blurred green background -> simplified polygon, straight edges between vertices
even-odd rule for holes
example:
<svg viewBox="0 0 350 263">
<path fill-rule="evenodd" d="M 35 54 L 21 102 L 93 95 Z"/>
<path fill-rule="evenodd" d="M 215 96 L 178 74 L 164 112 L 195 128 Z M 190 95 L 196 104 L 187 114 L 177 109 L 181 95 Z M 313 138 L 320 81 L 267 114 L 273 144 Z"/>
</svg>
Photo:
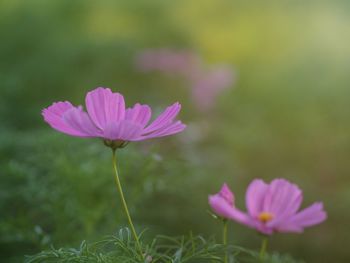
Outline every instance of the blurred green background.
<svg viewBox="0 0 350 263">
<path fill-rule="evenodd" d="M 126 223 L 113 181 L 110 151 L 98 140 L 68 137 L 53 130 L 41 119 L 40 110 L 55 101 L 69 100 L 76 104 L 83 104 L 85 92 L 99 86 L 106 86 L 125 95 L 128 106 L 138 101 L 151 104 L 155 113 L 176 100 L 184 104 L 180 117 L 189 127 L 184 133 L 168 138 L 132 144 L 120 153 L 120 167 L 128 201 L 139 230 L 147 227 L 149 236 L 156 234 L 182 235 L 190 231 L 207 236 L 216 235 L 220 238 L 221 225 L 208 215 L 207 195 L 218 191 L 223 182 L 227 182 L 236 194 L 237 206 L 243 209 L 245 188 L 253 178 L 271 179 L 284 176 L 304 189 L 304 205 L 323 200 L 330 218 L 323 224 L 309 229 L 303 234 L 278 234 L 272 237 L 270 249 L 290 254 L 307 262 L 350 262 L 350 252 L 345 245 L 350 243 L 350 165 L 350 123 L 350 73 L 350 2 L 341 0 L 327 1 L 231 1 L 227 0 L 133 1 L 34 1 L 1 0 L 0 5 L 0 191 L 0 251 L 3 262 L 23 262 L 23 255 L 36 253 L 50 246 L 76 246 L 84 239 L 92 241 L 114 232 Z M 234 66 L 238 77 L 234 85 L 220 95 L 214 108 L 205 114 L 198 112 L 192 104 L 185 82 L 157 73 L 142 74 L 135 69 L 134 60 L 136 54 L 147 48 L 165 48 L 193 50 L 208 64 L 226 63 Z M 254 231 L 232 223 L 230 229 L 230 243 L 258 249 L 261 241 Z"/>
</svg>

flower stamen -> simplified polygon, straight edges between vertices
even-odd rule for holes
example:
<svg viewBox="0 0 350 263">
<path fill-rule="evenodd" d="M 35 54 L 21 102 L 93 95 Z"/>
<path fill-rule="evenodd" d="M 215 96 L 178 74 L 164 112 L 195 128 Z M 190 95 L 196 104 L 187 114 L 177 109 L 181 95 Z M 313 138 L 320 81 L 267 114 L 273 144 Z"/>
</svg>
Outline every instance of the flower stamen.
<svg viewBox="0 0 350 263">
<path fill-rule="evenodd" d="M 259 214 L 258 218 L 261 222 L 266 223 L 270 221 L 274 218 L 274 215 L 271 213 L 267 212 L 263 212 Z"/>
</svg>

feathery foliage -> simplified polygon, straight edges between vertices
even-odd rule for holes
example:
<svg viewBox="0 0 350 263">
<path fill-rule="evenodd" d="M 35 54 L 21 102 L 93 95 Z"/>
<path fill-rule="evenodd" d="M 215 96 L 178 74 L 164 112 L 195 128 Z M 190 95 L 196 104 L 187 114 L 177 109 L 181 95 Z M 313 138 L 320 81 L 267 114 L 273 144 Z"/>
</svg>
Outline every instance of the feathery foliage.
<svg viewBox="0 0 350 263">
<path fill-rule="evenodd" d="M 159 236 L 155 237 L 151 242 L 143 242 L 141 233 L 140 237 L 144 253 L 144 259 L 141 259 L 135 243 L 132 238 L 129 228 L 121 228 L 117 234 L 107 237 L 100 241 L 89 244 L 85 241 L 82 242 L 79 248 L 61 248 L 57 249 L 53 247 L 36 255 L 27 257 L 25 263 L 32 263 L 53 262 L 64 263 L 68 262 L 81 263 L 93 262 L 104 263 L 110 263 L 114 262 L 129 263 L 149 263 L 153 262 L 164 263 L 210 263 L 223 262 L 224 254 L 228 251 L 230 263 L 237 262 L 245 263 L 253 262 L 276 263 L 298 263 L 287 255 L 282 256 L 278 254 L 266 255 L 265 259 L 261 261 L 257 252 L 234 246 L 230 246 L 226 247 L 216 243 L 214 239 L 207 240 L 203 237 L 190 235 L 177 237 Z"/>
</svg>

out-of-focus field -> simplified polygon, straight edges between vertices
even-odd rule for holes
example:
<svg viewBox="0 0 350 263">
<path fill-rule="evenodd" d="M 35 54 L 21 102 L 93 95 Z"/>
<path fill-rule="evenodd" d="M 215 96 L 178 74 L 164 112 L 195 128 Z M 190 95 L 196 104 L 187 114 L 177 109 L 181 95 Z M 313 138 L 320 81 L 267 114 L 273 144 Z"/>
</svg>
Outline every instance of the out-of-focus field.
<svg viewBox="0 0 350 263">
<path fill-rule="evenodd" d="M 304 205 L 323 200 L 330 218 L 323 224 L 309 229 L 303 234 L 289 234 L 272 236 L 270 249 L 290 254 L 307 262 L 349 262 L 350 252 L 346 245 L 350 243 L 350 125 L 349 121 L 350 111 L 350 1 L 225 1 L 221 0 L 139 1 L 30 1 L 2 0 L 0 6 L 0 257 L 7 262 L 23 262 L 23 255 L 36 253 L 50 246 L 77 246 L 82 239 L 93 240 L 112 233 L 126 223 L 113 181 L 110 151 L 99 140 L 68 137 L 53 130 L 43 122 L 40 111 L 54 101 L 67 100 L 83 105 L 85 92 L 99 86 L 106 86 L 125 95 L 128 106 L 138 102 L 152 104 L 155 113 L 176 100 L 183 104 L 181 118 L 189 127 L 184 133 L 168 138 L 132 144 L 120 152 L 121 173 L 126 192 L 138 229 L 148 228 L 148 234 L 186 235 L 191 229 L 195 234 L 220 235 L 220 225 L 208 215 L 207 195 L 217 191 L 223 182 L 227 182 L 235 192 L 237 205 L 244 210 L 244 192 L 250 181 L 257 177 L 267 180 L 277 177 L 284 177 L 298 184 L 304 191 Z M 204 113 L 197 111 L 189 95 L 189 85 L 179 78 L 167 76 L 158 72 L 144 74 L 135 68 L 135 56 L 147 48 L 169 48 L 194 51 L 208 64 L 229 64 L 235 69 L 236 80 L 231 88 L 223 91 L 212 110 Z M 235 224 L 230 224 L 230 243 L 258 249 L 260 240 L 254 231 Z"/>
</svg>

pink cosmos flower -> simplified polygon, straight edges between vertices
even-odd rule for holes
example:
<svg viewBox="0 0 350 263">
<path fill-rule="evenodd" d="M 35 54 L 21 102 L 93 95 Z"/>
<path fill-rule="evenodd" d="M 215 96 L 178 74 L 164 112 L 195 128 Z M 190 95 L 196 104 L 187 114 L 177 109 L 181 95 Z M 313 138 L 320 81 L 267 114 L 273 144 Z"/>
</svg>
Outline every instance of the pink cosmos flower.
<svg viewBox="0 0 350 263">
<path fill-rule="evenodd" d="M 73 106 L 69 101 L 60 102 L 56 102 L 42 111 L 43 118 L 51 127 L 61 132 L 72 136 L 83 137 L 95 137 L 102 138 L 107 146 L 114 148 L 123 147 L 128 141 L 138 141 L 175 134 L 184 130 L 186 126 L 180 121 L 174 121 L 182 106 L 177 102 L 167 108 L 152 122 L 148 124 L 151 118 L 151 109 L 148 105 L 144 105 L 137 103 L 131 108 L 125 108 L 124 97 L 118 93 L 114 93 L 108 88 L 99 87 L 87 93 L 85 101 L 86 103 L 87 112 L 83 111 L 82 106 Z"/>
<path fill-rule="evenodd" d="M 234 195 L 225 183 L 218 194 L 209 196 L 209 204 L 215 213 L 224 218 L 236 221 L 255 229 L 263 234 L 270 235 L 276 232 L 294 232 L 298 233 L 303 232 L 304 228 L 318 224 L 322 222 L 327 218 L 327 214 L 323 209 L 323 203 L 317 202 L 306 208 L 298 212 L 303 198 L 302 192 L 299 187 L 284 179 L 275 179 L 269 185 L 260 179 L 255 179 L 248 187 L 246 194 L 246 199 L 247 213 L 243 212 L 234 206 Z"/>
</svg>

